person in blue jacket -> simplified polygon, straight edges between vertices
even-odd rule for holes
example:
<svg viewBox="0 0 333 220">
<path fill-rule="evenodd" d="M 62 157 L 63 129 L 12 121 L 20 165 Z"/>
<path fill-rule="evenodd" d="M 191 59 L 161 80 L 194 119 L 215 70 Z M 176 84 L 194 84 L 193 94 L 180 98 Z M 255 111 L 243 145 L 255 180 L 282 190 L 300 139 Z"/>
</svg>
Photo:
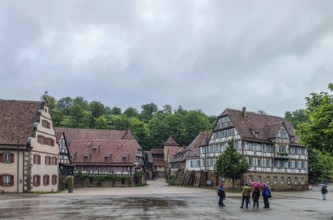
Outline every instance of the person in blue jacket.
<svg viewBox="0 0 333 220">
<path fill-rule="evenodd" d="M 223 206 L 221 207 L 224 207 L 225 206 L 223 200 L 224 200 L 226 195 L 223 187 L 223 184 L 221 183 L 218 188 L 218 192 L 217 193 L 219 197 L 219 207 Z"/>
<path fill-rule="evenodd" d="M 262 191 L 262 195 L 264 203 L 264 207 L 262 208 L 269 208 L 269 198 L 271 198 L 271 193 L 267 185 L 268 184 L 264 184 L 264 189 Z"/>
</svg>

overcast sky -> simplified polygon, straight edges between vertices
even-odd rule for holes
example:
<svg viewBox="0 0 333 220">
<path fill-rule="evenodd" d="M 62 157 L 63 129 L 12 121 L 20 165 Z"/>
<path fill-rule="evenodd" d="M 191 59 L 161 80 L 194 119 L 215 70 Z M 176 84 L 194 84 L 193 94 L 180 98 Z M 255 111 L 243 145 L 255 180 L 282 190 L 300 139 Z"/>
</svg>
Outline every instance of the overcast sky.
<svg viewBox="0 0 333 220">
<path fill-rule="evenodd" d="M 203 0 L 189 1 L 180 0 L 130 1 L 123 0 L 87 1 L 69 0 L 61 1 L 17 1 L 1 0 L 0 5 L 0 99 L 39 100 L 45 90 L 58 100 L 67 96 L 74 98 L 80 96 L 89 101 L 99 101 L 109 107 L 119 106 L 123 111 L 130 106 L 141 110 L 141 105 L 154 102 L 161 110 L 164 104 L 169 104 L 176 110 L 180 105 L 187 110 L 201 110 L 209 115 L 218 115 L 226 108 L 241 109 L 244 105 L 250 111 L 264 110 L 269 114 L 283 116 L 285 112 L 305 108 L 305 98 L 312 92 L 327 91 L 328 82 L 333 82 L 333 1 L 287 1 L 207 1 Z"/>
</svg>

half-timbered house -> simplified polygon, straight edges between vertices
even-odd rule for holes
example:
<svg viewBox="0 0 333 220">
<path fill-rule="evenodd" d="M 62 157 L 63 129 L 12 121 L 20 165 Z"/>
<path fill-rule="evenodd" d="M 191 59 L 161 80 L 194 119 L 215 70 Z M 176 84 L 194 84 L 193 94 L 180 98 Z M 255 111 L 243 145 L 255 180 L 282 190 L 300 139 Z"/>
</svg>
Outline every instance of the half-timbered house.
<svg viewBox="0 0 333 220">
<path fill-rule="evenodd" d="M 130 130 L 126 131 L 112 130 L 84 129 L 70 128 L 55 128 L 59 140 L 57 141 L 66 140 L 64 142 L 67 146 L 69 150 L 71 163 L 75 166 L 74 174 L 77 176 L 80 172 L 81 174 L 100 175 L 110 175 L 108 174 L 132 176 L 135 172 L 143 169 L 144 160 L 143 159 L 143 150 L 133 135 Z"/>
<path fill-rule="evenodd" d="M 208 178 L 218 185 L 219 179 L 213 176 L 212 173 L 217 157 L 227 146 L 229 140 L 234 139 L 234 146 L 238 151 L 247 158 L 250 168 L 248 172 L 243 177 L 243 182 L 249 182 L 256 181 L 269 184 L 273 190 L 294 190 L 307 189 L 308 179 L 308 155 L 307 148 L 296 143 L 298 139 L 294 132 L 292 125 L 280 117 L 255 113 L 246 111 L 246 107 L 241 110 L 226 109 L 219 115 L 208 145 L 200 148 L 200 157 L 202 168 L 209 173 Z"/>
</svg>

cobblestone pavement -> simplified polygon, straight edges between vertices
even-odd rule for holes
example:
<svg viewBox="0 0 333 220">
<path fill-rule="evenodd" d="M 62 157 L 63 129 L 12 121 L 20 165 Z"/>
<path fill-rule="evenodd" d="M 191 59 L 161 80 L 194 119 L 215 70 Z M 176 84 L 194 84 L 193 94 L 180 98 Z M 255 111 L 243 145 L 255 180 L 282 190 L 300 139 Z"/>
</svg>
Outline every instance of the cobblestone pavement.
<svg viewBox="0 0 333 220">
<path fill-rule="evenodd" d="M 272 220 L 277 219 L 282 220 L 293 219 L 333 219 L 333 198 L 330 197 L 333 187 L 329 186 L 329 192 L 327 201 L 322 199 L 319 187 L 313 187 L 313 191 L 299 192 L 273 192 L 270 201 L 271 209 L 262 209 L 262 200 L 260 200 L 260 209 L 239 209 L 241 198 L 240 193 L 227 193 L 226 207 L 220 208 L 217 206 L 218 200 L 216 190 L 192 188 L 172 186 L 168 186 L 163 179 L 154 181 L 150 181 L 148 186 L 141 187 L 119 188 L 96 188 L 74 189 L 73 193 L 62 192 L 58 193 L 37 195 L 0 195 L 0 219 L 87 219 L 182 219 L 265 219 Z"/>
</svg>

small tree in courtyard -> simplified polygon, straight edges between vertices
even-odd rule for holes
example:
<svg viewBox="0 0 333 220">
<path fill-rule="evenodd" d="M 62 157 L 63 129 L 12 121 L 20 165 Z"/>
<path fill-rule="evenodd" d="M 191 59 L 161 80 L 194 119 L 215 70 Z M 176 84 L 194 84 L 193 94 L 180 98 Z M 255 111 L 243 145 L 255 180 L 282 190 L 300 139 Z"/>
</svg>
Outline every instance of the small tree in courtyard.
<svg viewBox="0 0 333 220">
<path fill-rule="evenodd" d="M 214 167 L 214 171 L 215 175 L 224 177 L 232 180 L 233 189 L 235 180 L 240 180 L 243 174 L 247 172 L 249 168 L 249 165 L 247 161 L 245 156 L 241 155 L 234 147 L 234 140 L 230 140 L 226 149 L 219 155 L 217 159 Z"/>
</svg>

